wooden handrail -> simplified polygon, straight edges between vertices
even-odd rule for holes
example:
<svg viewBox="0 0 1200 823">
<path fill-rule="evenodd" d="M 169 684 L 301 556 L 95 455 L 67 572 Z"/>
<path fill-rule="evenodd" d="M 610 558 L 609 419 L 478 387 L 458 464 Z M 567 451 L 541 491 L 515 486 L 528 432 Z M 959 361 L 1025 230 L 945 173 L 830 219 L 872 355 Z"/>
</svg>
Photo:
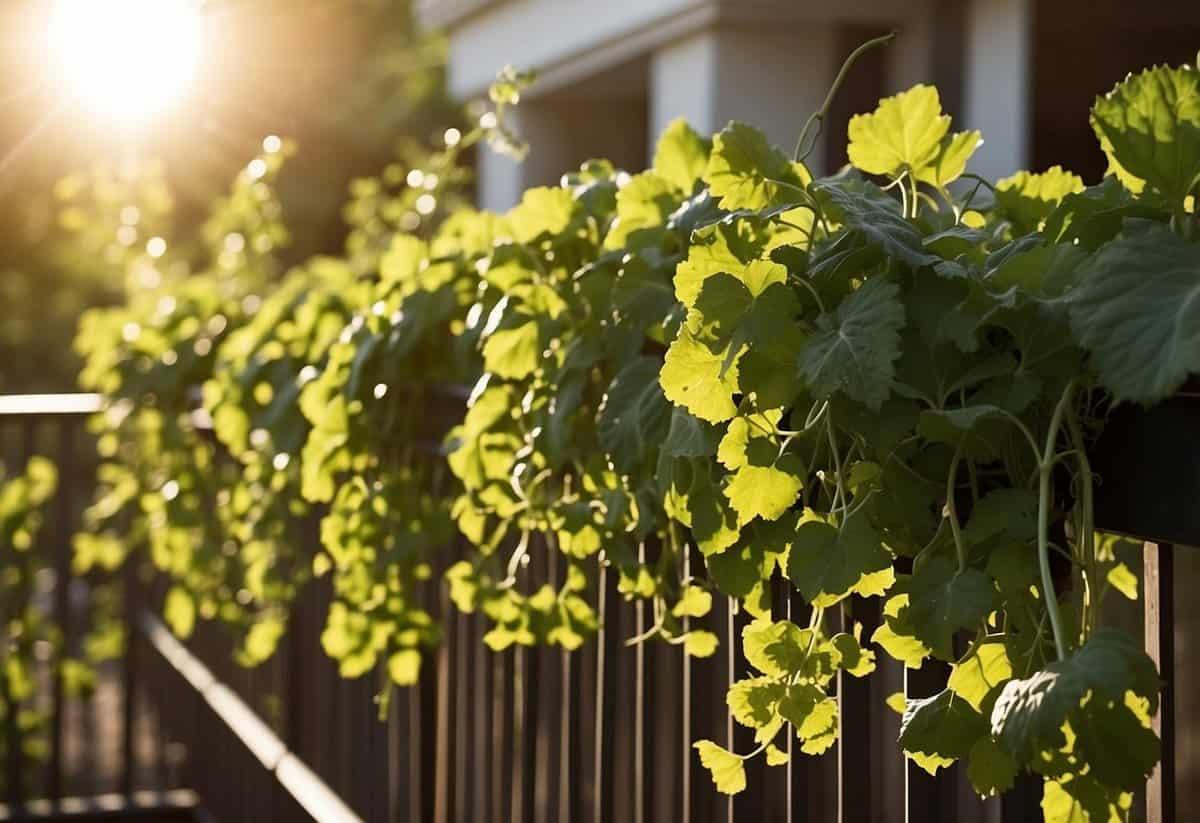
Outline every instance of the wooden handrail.
<svg viewBox="0 0 1200 823">
<path fill-rule="evenodd" d="M 202 697 L 215 713 L 307 813 L 318 823 L 363 823 L 362 819 L 356 814 L 302 761 L 288 750 L 287 746 L 270 728 L 232 689 L 220 682 L 204 664 L 173 636 L 164 624 L 148 610 L 141 614 L 141 629 L 151 645 L 174 670 Z"/>
</svg>

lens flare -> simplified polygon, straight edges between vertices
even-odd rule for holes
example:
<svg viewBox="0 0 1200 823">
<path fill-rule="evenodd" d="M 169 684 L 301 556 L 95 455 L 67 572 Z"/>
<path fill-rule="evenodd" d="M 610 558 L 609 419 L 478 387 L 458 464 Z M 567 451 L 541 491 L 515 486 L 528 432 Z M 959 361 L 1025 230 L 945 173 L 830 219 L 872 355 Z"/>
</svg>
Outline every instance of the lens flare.
<svg viewBox="0 0 1200 823">
<path fill-rule="evenodd" d="M 203 45 L 203 20 L 195 0 L 56 0 L 47 30 L 49 59 L 61 93 L 76 104 L 96 114 L 125 123 L 138 123 L 172 106 L 185 96 L 195 78 Z"/>
</svg>

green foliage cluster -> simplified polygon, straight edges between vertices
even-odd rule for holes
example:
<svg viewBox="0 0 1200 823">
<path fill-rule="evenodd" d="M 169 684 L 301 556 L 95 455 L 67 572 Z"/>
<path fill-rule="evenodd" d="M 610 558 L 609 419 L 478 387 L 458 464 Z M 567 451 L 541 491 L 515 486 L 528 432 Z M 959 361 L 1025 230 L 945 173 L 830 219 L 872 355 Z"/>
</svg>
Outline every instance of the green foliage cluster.
<svg viewBox="0 0 1200 823">
<path fill-rule="evenodd" d="M 58 582 L 53 578 L 57 572 L 39 537 L 45 520 L 45 512 L 58 486 L 58 474 L 52 461 L 36 456 L 29 460 L 22 473 L 8 477 L 0 466 L 0 730 L 0 758 L 7 757 L 7 747 L 16 739 L 24 757 L 38 761 L 49 755 L 49 716 L 39 690 L 48 677 L 60 677 L 66 694 L 77 694 L 91 689 L 95 678 L 90 664 L 111 657 L 121 638 L 111 635 L 112 624 L 93 627 L 78 650 L 65 648 L 61 631 L 53 613 L 52 595 Z M 0 777 L 0 790 L 10 791 L 5 775 Z"/>
<path fill-rule="evenodd" d="M 322 643 L 348 677 L 385 665 L 392 683 L 411 683 L 437 628 L 415 592 L 440 567 L 456 607 L 488 616 L 490 648 L 547 643 L 575 649 L 595 630 L 599 571 L 616 576 L 623 596 L 649 602 L 655 620 L 638 642 L 658 638 L 698 657 L 714 654 L 718 638 L 698 625 L 720 595 L 753 616 L 740 641 L 752 670 L 727 693 L 733 719 L 755 731 L 756 751 L 737 754 L 704 740 L 696 748 L 720 792 L 740 791 L 748 757 L 786 762 L 781 735 L 797 734 L 801 753 L 821 754 L 837 737 L 836 678 L 870 676 L 881 652 L 914 669 L 932 657 L 952 666 L 944 691 L 928 699 L 900 699 L 903 750 L 930 773 L 960 759 L 981 796 L 1005 792 L 1021 770 L 1044 776 L 1047 821 L 1121 820 L 1160 755 L 1149 721 L 1158 704 L 1158 673 L 1136 642 L 1102 623 L 1101 603 L 1111 590 L 1136 598 L 1136 579 L 1119 557 L 1119 541 L 1095 531 L 1089 448 L 1114 402 L 1158 403 L 1200 369 L 1200 263 L 1195 198 L 1200 180 L 1200 70 L 1156 67 L 1122 82 L 1092 113 L 1113 174 L 1095 187 L 1058 168 L 990 182 L 965 172 L 981 134 L 952 131 L 935 89 L 918 85 L 850 121 L 849 169 L 817 180 L 803 161 L 810 129 L 790 159 L 750 126 L 735 122 L 709 140 L 678 121 L 661 136 L 651 169 L 632 176 L 594 160 L 500 216 L 458 208 L 432 232 L 359 224 L 346 258 L 312 260 L 259 297 L 256 235 L 274 233 L 263 193 L 221 225 L 247 239 L 228 275 L 212 265 L 84 322 L 78 343 L 90 362 L 83 381 L 111 398 L 102 422 L 111 511 L 131 509 L 157 565 L 176 581 L 166 608 L 176 631 L 215 615 L 246 628 L 246 662 L 269 655 L 305 571 L 332 577 L 334 597 Z M 424 443 L 435 399 L 454 383 L 473 384 L 463 417 L 444 440 L 445 461 Z M 884 617 L 874 635 L 829 630 L 831 611 L 871 600 Z M 772 618 L 772 580 L 785 579 L 811 607 L 806 625 Z M 322 550 L 306 558 L 289 535 L 305 525 L 321 516 Z M 448 151 L 482 140 L 508 145 L 502 121 L 489 117 Z M 532 581 L 528 562 L 536 552 L 557 558 L 558 576 Z M 509 75 L 492 92 L 498 109 L 515 102 L 523 79 Z M 198 407 L 233 460 L 224 462 L 197 425 Z M 465 555 L 449 548 L 456 532 L 470 545 Z"/>
</svg>

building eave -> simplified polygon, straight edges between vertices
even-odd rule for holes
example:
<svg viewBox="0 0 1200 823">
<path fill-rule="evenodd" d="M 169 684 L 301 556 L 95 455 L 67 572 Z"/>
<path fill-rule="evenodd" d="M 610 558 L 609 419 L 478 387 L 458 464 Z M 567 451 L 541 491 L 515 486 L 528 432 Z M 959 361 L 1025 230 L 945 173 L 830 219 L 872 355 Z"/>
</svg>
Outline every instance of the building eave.
<svg viewBox="0 0 1200 823">
<path fill-rule="evenodd" d="M 423 29 L 432 30 L 450 28 L 491 7 L 505 2 L 505 0 L 418 0 L 415 11 L 418 22 Z"/>
</svg>

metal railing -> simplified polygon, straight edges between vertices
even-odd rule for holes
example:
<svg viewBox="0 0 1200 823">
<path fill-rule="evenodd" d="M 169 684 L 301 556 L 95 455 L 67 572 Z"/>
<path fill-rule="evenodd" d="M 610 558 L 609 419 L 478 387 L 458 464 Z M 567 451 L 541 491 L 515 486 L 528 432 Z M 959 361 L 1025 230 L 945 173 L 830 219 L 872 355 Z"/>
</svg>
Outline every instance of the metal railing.
<svg viewBox="0 0 1200 823">
<path fill-rule="evenodd" d="M 420 594 L 421 603 L 444 623 L 444 642 L 428 657 L 417 686 L 394 692 L 383 714 L 374 699 L 386 676 L 381 666 L 367 678 L 343 680 L 319 643 L 330 592 L 322 579 L 305 588 L 295 605 L 285 638 L 274 658 L 253 670 L 233 664 L 231 640 L 217 627 L 202 624 L 185 647 L 132 597 L 126 605 L 130 644 L 116 679 L 123 690 L 119 773 L 109 790 L 132 803 L 144 789 L 160 793 L 186 789 L 219 821 L 472 821 L 550 823 L 585 821 L 731 823 L 735 821 L 881 823 L 910 820 L 925 823 L 1000 823 L 1040 819 L 1041 782 L 1024 777 L 1004 799 L 979 800 L 958 763 L 933 779 L 904 759 L 896 743 L 900 718 L 883 703 L 893 691 L 923 697 L 945 684 L 944 663 L 911 672 L 882 655 L 872 678 L 838 680 L 839 742 L 821 758 L 795 754 L 783 768 L 748 763 L 748 789 L 734 798 L 716 794 L 691 745 L 704 737 L 742 752 L 753 750 L 752 732 L 732 723 L 724 699 L 728 685 L 748 670 L 736 641 L 749 618 L 724 597 L 695 625 L 719 635 L 719 655 L 706 659 L 685 658 L 678 647 L 651 643 L 629 646 L 626 639 L 644 633 L 652 617 L 644 604 L 624 601 L 613 575 L 600 571 L 598 606 L 603 628 L 578 651 L 520 647 L 493 654 L 481 641 L 489 626 L 484 617 L 453 612 L 436 572 Z M 71 396 L 44 403 L 32 398 L 0 399 L 0 434 L 16 429 L 15 450 L 26 459 L 47 443 L 64 482 L 52 533 L 58 582 L 69 579 L 69 536 L 87 495 L 80 479 L 92 476 L 80 424 L 98 406 L 95 399 Z M 1145 570 L 1145 638 L 1168 683 L 1158 724 L 1164 743 L 1163 764 L 1146 793 L 1149 822 L 1174 821 L 1173 677 L 1170 548 L 1147 544 Z M 65 695 L 55 682 L 53 736 L 45 783 L 52 809 L 66 811 L 59 798 L 77 787 L 66 768 L 68 739 L 83 747 L 99 743 L 65 727 Z M 804 623 L 808 608 L 785 580 L 774 582 L 774 616 Z M 534 581 L 559 581 L 565 572 L 554 552 L 540 551 L 522 573 Z M 852 611 L 832 610 L 844 629 L 859 621 L 867 637 L 879 621 L 878 604 L 856 603 Z M 65 585 L 54 588 L 55 609 L 66 638 L 75 637 Z M 441 569 L 458 558 L 456 546 L 442 552 Z"/>
</svg>

